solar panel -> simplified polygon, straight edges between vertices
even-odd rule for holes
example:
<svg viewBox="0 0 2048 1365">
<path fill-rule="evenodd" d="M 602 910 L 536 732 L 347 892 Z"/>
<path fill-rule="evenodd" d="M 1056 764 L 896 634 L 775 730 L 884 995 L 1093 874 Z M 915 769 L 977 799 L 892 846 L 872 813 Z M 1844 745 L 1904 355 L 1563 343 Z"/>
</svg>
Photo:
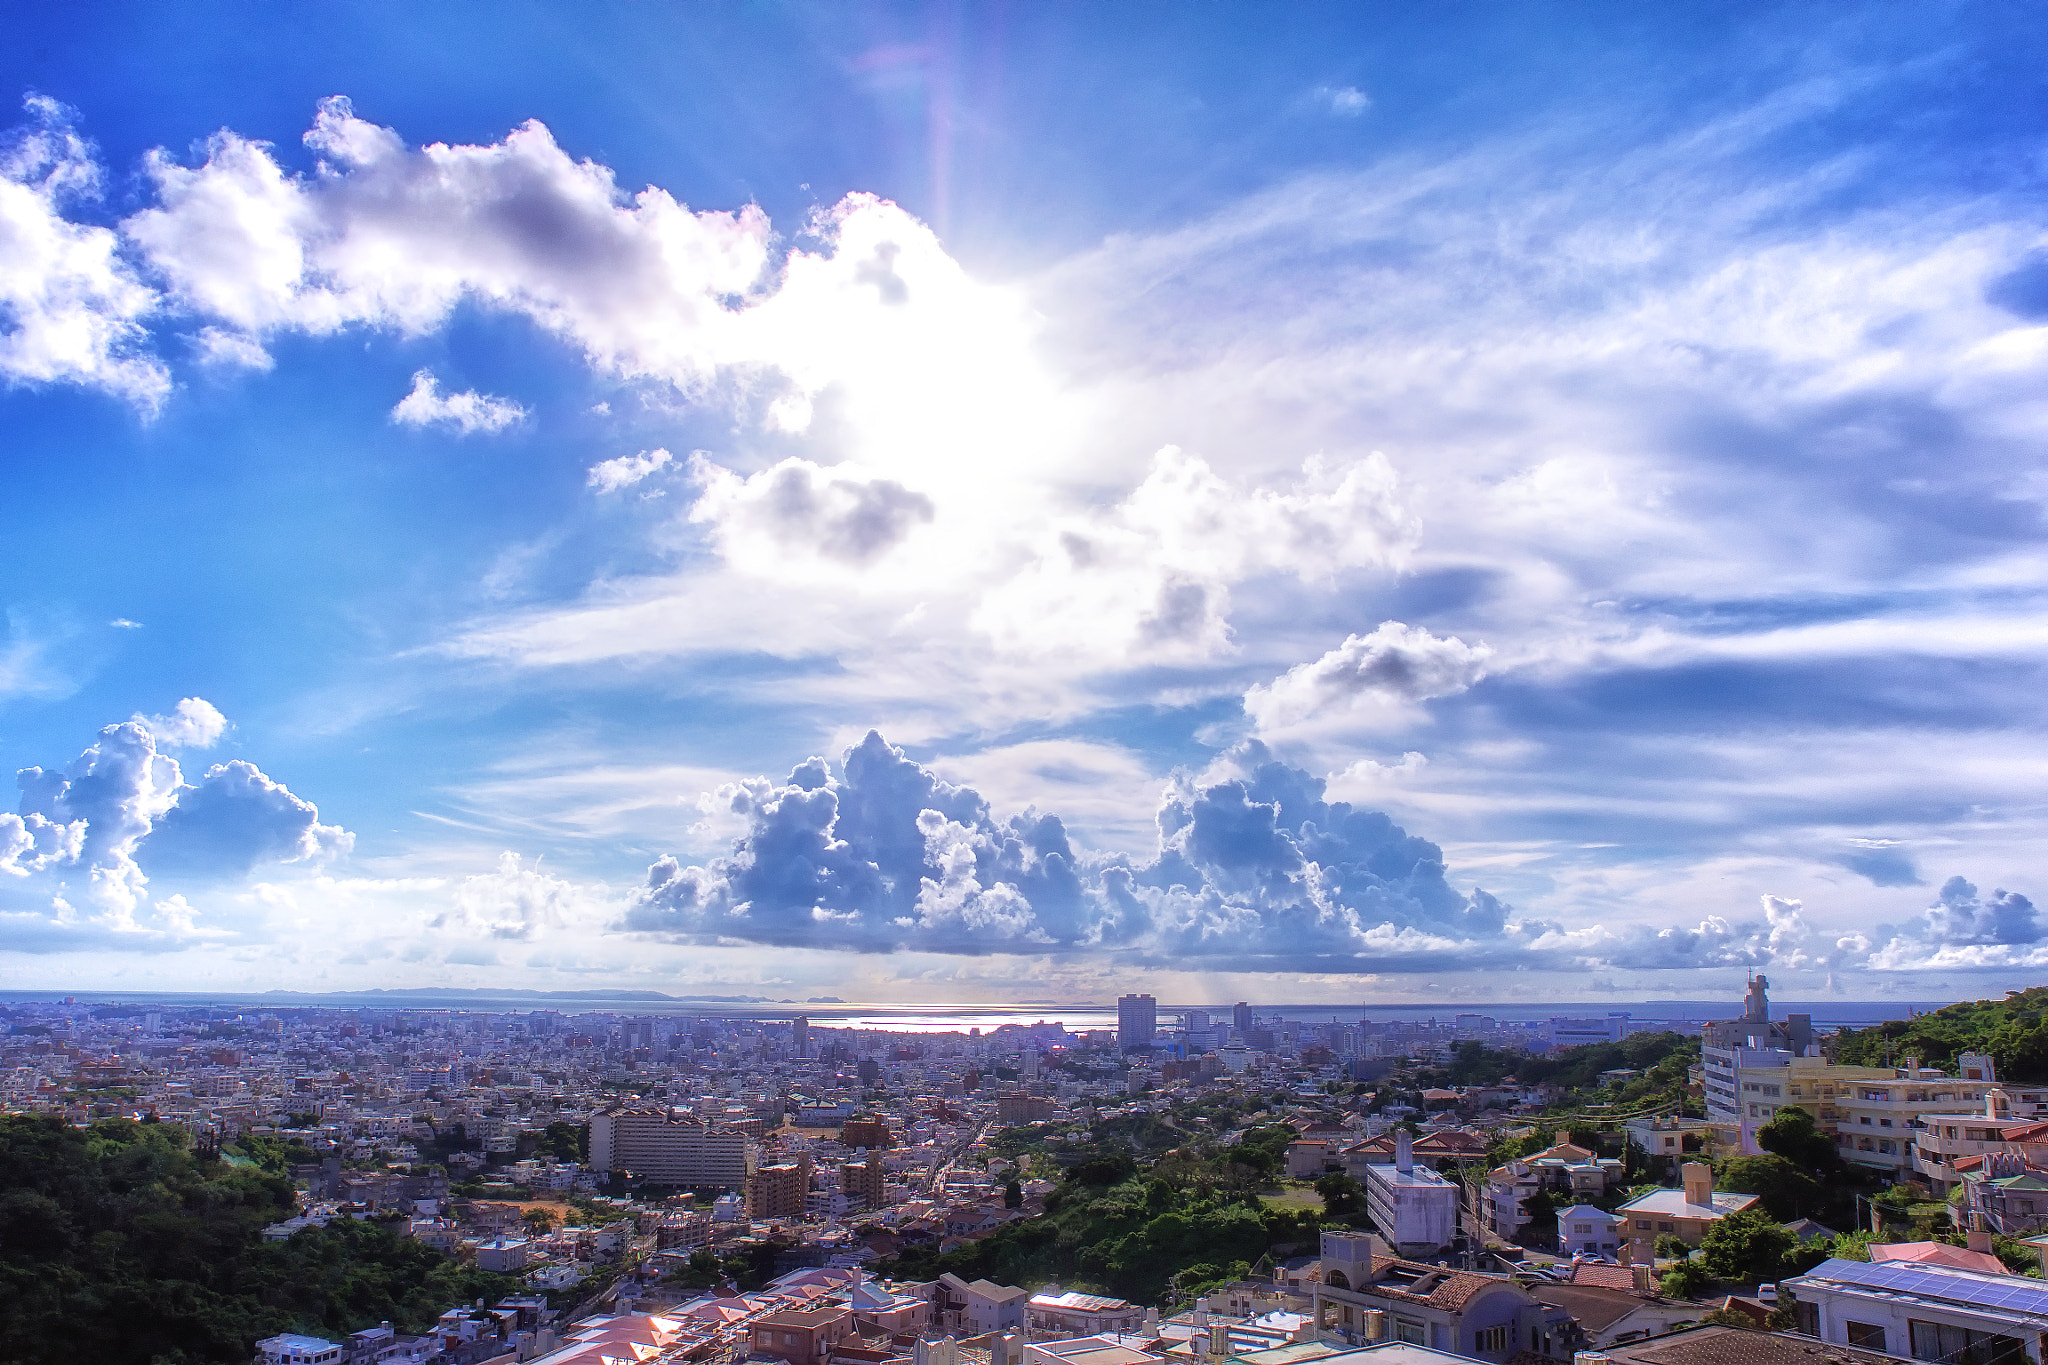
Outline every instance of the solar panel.
<svg viewBox="0 0 2048 1365">
<path fill-rule="evenodd" d="M 2048 1318 L 2048 1284 L 2017 1277 L 1996 1277 L 1948 1268 L 1901 1262 L 1870 1263 L 1833 1258 L 1808 1272 L 1808 1277 L 1950 1301 L 1978 1307 L 2012 1309 Z"/>
</svg>

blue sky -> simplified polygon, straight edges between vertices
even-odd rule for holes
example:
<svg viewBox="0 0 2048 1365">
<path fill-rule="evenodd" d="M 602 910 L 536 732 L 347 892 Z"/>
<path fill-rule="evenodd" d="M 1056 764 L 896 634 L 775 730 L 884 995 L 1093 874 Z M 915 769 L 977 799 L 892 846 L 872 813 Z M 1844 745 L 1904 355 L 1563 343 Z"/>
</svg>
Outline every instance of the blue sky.
<svg viewBox="0 0 2048 1365">
<path fill-rule="evenodd" d="M 0 193 L 1 758 L 24 775 L 0 830 L 0 985 L 93 988 L 607 985 L 875 999 L 1098 999 L 1140 981 L 1175 999 L 1591 999 L 1724 993 L 1754 968 L 1793 993 L 1964 997 L 2034 982 L 2048 957 L 2040 878 L 2048 243 L 2042 37 L 2021 6 L 728 5 L 132 7 L 17 19 L 0 70 L 11 100 Z"/>
</svg>

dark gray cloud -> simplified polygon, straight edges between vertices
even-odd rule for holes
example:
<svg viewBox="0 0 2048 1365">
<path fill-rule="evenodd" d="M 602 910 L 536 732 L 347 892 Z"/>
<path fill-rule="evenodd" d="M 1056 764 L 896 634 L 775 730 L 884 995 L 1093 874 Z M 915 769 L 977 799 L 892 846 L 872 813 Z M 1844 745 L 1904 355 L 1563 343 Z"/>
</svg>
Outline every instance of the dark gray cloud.
<svg viewBox="0 0 2048 1365">
<path fill-rule="evenodd" d="M 1840 856 L 1836 861 L 1843 867 L 1860 875 L 1879 887 L 1901 887 L 1923 885 L 1924 879 L 1912 857 L 1900 849 L 1889 847 L 1870 847 Z"/>
</svg>

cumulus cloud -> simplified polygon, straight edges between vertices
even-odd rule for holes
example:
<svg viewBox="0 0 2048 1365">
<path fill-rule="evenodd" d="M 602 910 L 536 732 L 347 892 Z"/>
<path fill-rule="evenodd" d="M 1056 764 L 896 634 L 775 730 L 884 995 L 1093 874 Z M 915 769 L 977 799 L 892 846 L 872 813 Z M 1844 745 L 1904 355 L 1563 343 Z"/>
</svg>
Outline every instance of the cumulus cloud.
<svg viewBox="0 0 2048 1365">
<path fill-rule="evenodd" d="M 123 229 L 185 309 L 250 339 L 286 329 L 325 333 L 356 322 L 417 333 L 431 329 L 466 300 L 523 314 L 581 347 L 596 363 L 621 374 L 690 380 L 705 378 L 721 360 L 723 301 L 748 290 L 767 264 L 768 224 L 759 210 L 695 215 L 655 188 L 626 199 L 607 168 L 569 158 L 540 123 L 528 122 L 497 145 L 408 148 L 393 131 L 357 118 L 346 98 L 324 100 L 304 143 L 322 158 L 321 173 L 307 178 L 284 170 L 268 146 L 223 130 L 208 143 L 203 164 L 188 168 L 157 152 L 148 165 L 160 202 L 128 219 Z"/>
<path fill-rule="evenodd" d="M 0 143 L 0 375 L 15 384 L 72 383 L 103 390 L 153 411 L 168 393 L 171 384 L 164 366 L 147 352 L 143 320 L 158 308 L 158 296 L 120 255 L 118 235 L 106 228 L 72 222 L 65 217 L 66 206 L 97 197 L 101 175 L 87 143 L 72 129 L 70 112 L 46 97 L 32 96 L 26 102 L 34 123 Z"/>
<path fill-rule="evenodd" d="M 217 708 L 202 698 L 190 697 L 181 700 L 170 714 L 157 716 L 136 715 L 132 719 L 146 727 L 154 737 L 158 747 L 209 748 L 218 741 L 227 727 L 226 718 Z"/>
<path fill-rule="evenodd" d="M 935 514 L 931 499 L 900 484 L 845 465 L 825 469 L 800 458 L 790 458 L 760 473 L 744 478 L 696 454 L 689 468 L 703 490 L 688 515 L 692 521 L 710 525 L 727 560 L 771 577 L 795 561 L 826 561 L 837 566 L 866 565 L 886 554 Z"/>
<path fill-rule="evenodd" d="M 872 732 L 834 767 L 823 759 L 808 760 L 783 783 L 733 784 L 720 793 L 722 813 L 743 823 L 730 854 L 701 867 L 660 859 L 627 910 L 623 928 L 694 941 L 729 940 L 878 951 L 1053 952 L 1121 947 L 1150 957 L 1232 959 L 1241 970 L 1278 970 L 1313 963 L 1367 971 L 1370 964 L 1472 951 L 1497 954 L 1507 930 L 1507 909 L 1483 891 L 1464 893 L 1450 886 L 1440 851 L 1379 814 L 1323 801 L 1321 780 L 1277 760 L 1257 743 L 1238 748 L 1207 777 L 1178 776 L 1162 800 L 1157 853 L 1146 862 L 1077 853 L 1058 816 L 1031 810 L 999 822 L 977 791 L 945 782 Z"/>
<path fill-rule="evenodd" d="M 1936 901 L 1924 914 L 1920 937 L 1932 943 L 1958 945 L 2007 945 L 2036 943 L 2044 937 L 2044 927 L 2029 897 L 2000 889 L 1981 897 L 1977 887 L 1962 876 L 1952 876 L 1941 887 Z"/>
<path fill-rule="evenodd" d="M 354 835 L 336 826 L 320 824 L 316 807 L 298 797 L 247 762 L 238 760 L 210 767 L 197 785 L 180 788 L 175 804 L 167 810 L 138 848 L 138 856 L 150 871 L 211 878 L 245 873 L 264 863 L 322 862 L 350 851 Z"/>
<path fill-rule="evenodd" d="M 546 930 L 589 921 L 599 897 L 587 888 L 543 872 L 537 861 L 527 866 L 518 854 L 509 851 L 502 853 L 495 871 L 468 876 L 453 890 L 451 908 L 432 919 L 432 925 L 479 932 L 498 940 L 530 941 Z"/>
<path fill-rule="evenodd" d="M 79 757 L 61 771 L 29 766 L 16 773 L 21 796 L 17 814 L 0 816 L 0 871 L 17 878 L 52 878 L 51 913 L 66 924 L 79 919 L 70 897 L 70 876 L 83 873 L 89 916 L 103 924 L 133 931 L 136 911 L 148 905 L 150 877 L 158 873 L 213 879 L 237 875 L 266 862 L 319 861 L 348 851 L 354 837 L 338 827 L 319 824 L 316 810 L 245 761 L 216 765 L 195 785 L 186 784 L 176 760 L 159 750 L 154 718 L 109 725 Z M 218 736 L 218 712 L 195 697 L 173 714 L 193 743 Z"/>
<path fill-rule="evenodd" d="M 635 485 L 670 465 L 673 455 L 664 447 L 632 455 L 620 456 L 600 462 L 588 469 L 587 485 L 601 493 L 616 492 Z"/>
<path fill-rule="evenodd" d="M 1376 707 L 1386 710 L 1466 690 L 1485 675 L 1493 651 L 1484 644 L 1472 645 L 1454 637 L 1439 638 L 1425 629 L 1387 620 L 1369 635 L 1348 635 L 1343 644 L 1312 662 L 1296 666 L 1272 682 L 1254 686 L 1245 694 L 1244 709 L 1262 730 L 1276 729 L 1329 713 Z"/>
<path fill-rule="evenodd" d="M 478 432 L 495 433 L 522 420 L 528 415 L 526 409 L 514 401 L 469 390 L 444 394 L 430 371 L 423 369 L 414 373 L 412 390 L 391 410 L 392 421 L 415 427 L 440 426 L 450 428 L 463 436 Z"/>
</svg>

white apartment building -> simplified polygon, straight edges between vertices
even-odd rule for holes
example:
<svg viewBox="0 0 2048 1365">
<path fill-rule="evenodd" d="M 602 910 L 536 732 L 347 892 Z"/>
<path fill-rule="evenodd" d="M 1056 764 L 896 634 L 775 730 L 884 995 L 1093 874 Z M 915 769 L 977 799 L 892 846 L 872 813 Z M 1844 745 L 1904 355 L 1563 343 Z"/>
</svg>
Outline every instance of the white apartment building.
<svg viewBox="0 0 2048 1365">
<path fill-rule="evenodd" d="M 1367 1165 L 1363 1179 L 1368 1215 L 1384 1240 L 1399 1255 L 1430 1255 L 1450 1246 L 1456 1234 L 1463 1194 L 1462 1187 L 1429 1168 L 1414 1164 L 1410 1133 L 1404 1128 L 1397 1130 L 1395 1162 L 1390 1165 Z"/>
<path fill-rule="evenodd" d="M 590 1169 L 597 1171 L 626 1171 L 658 1183 L 687 1187 L 736 1189 L 744 1187 L 756 1164 L 755 1153 L 745 1134 L 735 1129 L 713 1128 L 692 1117 L 657 1108 L 611 1108 L 593 1114 L 590 1121 Z"/>
<path fill-rule="evenodd" d="M 1913 1171 L 1939 1192 L 1946 1193 L 1962 1178 L 1954 1164 L 1962 1158 L 2012 1154 L 2038 1166 L 2048 1155 L 2048 1089 L 1960 1083 L 1955 1086 L 1959 1094 L 1982 1093 L 1982 1104 L 1970 1110 L 1920 1112 L 1915 1116 Z M 1962 1060 L 1982 1064 L 1960 1069 L 1993 1078 L 1990 1060 L 1966 1053 Z"/>
<path fill-rule="evenodd" d="M 1813 1045 L 1810 1015 L 1790 1015 L 1780 1024 L 1769 1020 L 1768 980 L 1760 975 L 1750 980 L 1741 1019 L 1708 1024 L 1703 1031 L 1702 1062 L 1708 1119 L 1718 1142 L 1749 1155 L 1762 1152 L 1754 1135 L 1786 1100 L 1787 1072 L 1796 1058 L 1805 1056 Z"/>
</svg>

